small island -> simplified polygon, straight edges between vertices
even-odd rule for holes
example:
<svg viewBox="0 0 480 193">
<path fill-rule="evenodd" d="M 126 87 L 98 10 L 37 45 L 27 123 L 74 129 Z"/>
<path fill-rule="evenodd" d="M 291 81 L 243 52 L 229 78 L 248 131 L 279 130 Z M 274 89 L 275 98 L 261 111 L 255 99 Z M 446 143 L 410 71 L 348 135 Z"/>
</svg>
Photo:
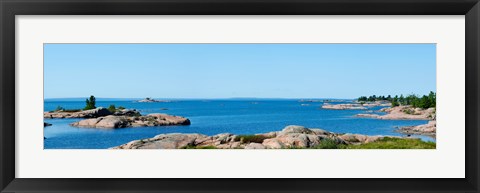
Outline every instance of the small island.
<svg viewBox="0 0 480 193">
<path fill-rule="evenodd" d="M 149 127 L 158 126 L 181 125 L 190 125 L 190 120 L 186 118 L 178 116 L 166 115 L 168 114 L 153 113 L 155 114 L 151 114 L 144 116 L 115 116 L 111 115 L 103 117 L 87 119 L 72 123 L 71 126 L 79 127 L 92 128 L 102 128 L 111 129 L 133 127 Z"/>
<path fill-rule="evenodd" d="M 155 113 L 144 116 L 135 109 L 127 109 L 121 106 L 117 108 L 116 106 L 112 104 L 108 108 L 100 107 L 96 107 L 96 99 L 94 96 L 90 96 L 90 98 L 86 99 L 86 105 L 82 110 L 78 109 L 66 109 L 59 106 L 56 110 L 48 112 L 44 112 L 44 118 L 49 119 L 62 118 L 85 118 L 83 120 L 69 124 L 72 126 L 88 128 L 111 128 L 109 129 L 132 127 L 148 127 L 157 126 L 180 125 L 190 125 L 190 120 L 184 117 L 165 114 Z M 50 124 L 44 122 L 44 126 L 49 126 Z"/>
<path fill-rule="evenodd" d="M 166 102 L 170 102 L 172 101 L 164 100 L 158 100 L 148 97 L 144 98 L 146 99 L 139 100 L 136 102 L 147 103 L 153 103 Z"/>
</svg>

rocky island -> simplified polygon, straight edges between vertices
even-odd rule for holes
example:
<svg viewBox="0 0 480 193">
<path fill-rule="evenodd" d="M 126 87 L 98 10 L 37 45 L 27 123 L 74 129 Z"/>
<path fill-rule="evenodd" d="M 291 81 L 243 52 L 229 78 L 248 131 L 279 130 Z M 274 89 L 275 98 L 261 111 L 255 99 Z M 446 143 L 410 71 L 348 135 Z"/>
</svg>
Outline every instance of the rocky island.
<svg viewBox="0 0 480 193">
<path fill-rule="evenodd" d="M 152 98 L 146 97 L 147 98 L 138 101 L 136 102 L 147 103 L 151 103 L 166 102 L 170 102 L 172 101 L 162 100 L 157 100 Z"/>
<path fill-rule="evenodd" d="M 285 149 L 306 148 L 317 149 L 354 148 L 366 144 L 394 139 L 403 140 L 415 140 L 414 143 L 421 143 L 418 139 L 381 136 L 371 136 L 356 134 L 340 134 L 327 131 L 322 129 L 308 128 L 293 125 L 286 127 L 281 131 L 252 135 L 237 135 L 228 133 L 218 134 L 213 136 L 209 136 L 195 133 L 191 134 L 183 134 L 179 133 L 163 134 L 158 135 L 152 138 L 132 141 L 122 145 L 110 149 Z"/>
<path fill-rule="evenodd" d="M 132 127 L 147 127 L 158 126 L 181 125 L 190 125 L 190 120 L 186 118 L 178 116 L 174 116 L 165 114 L 154 113 L 156 114 L 151 114 L 144 116 L 124 116 L 126 115 L 118 116 L 110 115 L 105 117 L 93 118 L 82 120 L 69 125 L 77 127 L 94 128 L 111 128 L 109 129 Z"/>
<path fill-rule="evenodd" d="M 93 118 L 110 115 L 112 114 L 108 109 L 101 107 L 97 108 L 88 110 L 83 110 L 69 111 L 61 110 L 49 112 L 44 112 L 44 118 L 50 119 L 57 118 Z"/>
<path fill-rule="evenodd" d="M 84 110 L 67 110 L 59 106 L 56 111 L 44 112 L 44 118 L 52 119 L 55 118 L 84 118 L 86 119 L 69 124 L 72 126 L 90 128 L 109 128 L 113 129 L 115 128 L 138 127 L 164 126 L 173 125 L 190 125 L 190 120 L 185 117 L 156 113 L 143 116 L 135 109 L 126 109 L 123 107 L 116 108 L 113 104 L 108 107 L 110 108 L 96 107 L 96 98 L 93 96 L 89 96 L 91 97 L 86 99 L 86 105 Z M 48 123 L 44 122 L 44 127 L 49 125 Z M 146 98 L 148 100 L 152 100 L 154 99 Z"/>
</svg>

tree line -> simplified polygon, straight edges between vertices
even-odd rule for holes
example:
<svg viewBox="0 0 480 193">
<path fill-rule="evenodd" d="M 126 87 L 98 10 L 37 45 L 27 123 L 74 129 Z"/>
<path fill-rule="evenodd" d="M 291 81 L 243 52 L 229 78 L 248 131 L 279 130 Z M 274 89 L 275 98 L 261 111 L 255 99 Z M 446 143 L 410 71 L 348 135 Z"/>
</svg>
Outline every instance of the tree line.
<svg viewBox="0 0 480 193">
<path fill-rule="evenodd" d="M 379 96 L 373 95 L 368 97 L 366 96 L 362 96 L 357 99 L 358 102 L 367 102 L 384 101 L 388 101 L 392 103 L 392 107 L 403 105 L 411 105 L 412 107 L 425 109 L 427 108 L 436 107 L 436 93 L 432 91 L 429 91 L 431 92 L 427 95 L 420 96 L 412 94 L 408 95 L 404 98 L 403 94 L 399 96 L 397 95 L 393 97 L 390 96 L 392 95 L 384 96 Z"/>
</svg>

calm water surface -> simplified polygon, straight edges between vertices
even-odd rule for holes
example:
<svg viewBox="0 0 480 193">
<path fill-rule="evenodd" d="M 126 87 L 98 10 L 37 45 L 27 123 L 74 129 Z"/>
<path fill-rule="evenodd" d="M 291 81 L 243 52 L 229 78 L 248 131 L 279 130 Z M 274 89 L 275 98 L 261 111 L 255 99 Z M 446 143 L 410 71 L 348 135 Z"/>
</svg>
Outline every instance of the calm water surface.
<svg viewBox="0 0 480 193">
<path fill-rule="evenodd" d="M 383 107 L 376 107 L 366 110 L 333 110 L 321 109 L 322 102 L 300 102 L 296 99 L 292 100 L 231 100 L 181 100 L 164 103 L 139 103 L 131 100 L 127 101 L 123 100 L 97 101 L 97 106 L 107 107 L 111 104 L 139 110 L 143 115 L 151 113 L 163 113 L 188 117 L 191 121 L 191 125 L 184 126 L 138 127 L 134 128 L 112 129 L 77 128 L 68 125 L 81 119 L 46 119 L 45 121 L 54 125 L 44 128 L 45 139 L 44 144 L 44 149 L 102 149 L 120 145 L 134 140 L 153 137 L 158 134 L 171 133 L 199 133 L 209 135 L 222 133 L 245 134 L 255 134 L 281 130 L 288 125 L 300 125 L 310 128 L 319 128 L 338 133 L 354 133 L 372 135 L 382 135 L 403 136 L 395 131 L 395 127 L 425 124 L 429 121 L 421 120 L 382 120 L 354 117 L 355 114 L 378 110 Z M 85 100 L 78 101 L 56 100 L 45 100 L 45 111 L 54 110 L 58 105 L 68 109 L 79 109 L 85 106 Z M 414 136 L 426 141 L 435 141 L 435 139 L 425 136 Z"/>
</svg>

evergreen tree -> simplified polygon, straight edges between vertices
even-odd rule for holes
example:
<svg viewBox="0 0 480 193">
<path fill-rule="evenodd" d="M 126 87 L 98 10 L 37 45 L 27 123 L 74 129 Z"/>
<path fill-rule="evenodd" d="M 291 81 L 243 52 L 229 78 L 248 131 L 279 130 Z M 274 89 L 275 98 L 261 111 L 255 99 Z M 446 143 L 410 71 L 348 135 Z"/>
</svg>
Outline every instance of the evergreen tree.
<svg viewBox="0 0 480 193">
<path fill-rule="evenodd" d="M 391 104 L 392 102 L 392 107 L 400 106 L 399 105 L 399 99 L 397 95 L 392 99 Z"/>
<path fill-rule="evenodd" d="M 432 91 L 431 90 L 428 96 L 428 98 L 430 105 L 430 107 L 436 107 L 436 93 L 435 93 Z"/>
<path fill-rule="evenodd" d="M 362 96 L 358 98 L 357 101 L 367 101 L 367 97 L 366 96 Z"/>
<path fill-rule="evenodd" d="M 86 105 L 84 109 L 85 110 L 95 109 L 96 108 L 95 104 L 96 106 L 96 100 L 94 96 L 93 95 L 88 99 L 86 99 Z"/>
<path fill-rule="evenodd" d="M 405 103 L 405 99 L 403 95 L 403 93 L 398 99 L 399 105 L 407 105 Z"/>
<path fill-rule="evenodd" d="M 429 108 L 431 106 L 430 103 L 428 96 L 424 95 L 420 100 L 419 98 L 418 107 L 425 109 Z"/>
</svg>

